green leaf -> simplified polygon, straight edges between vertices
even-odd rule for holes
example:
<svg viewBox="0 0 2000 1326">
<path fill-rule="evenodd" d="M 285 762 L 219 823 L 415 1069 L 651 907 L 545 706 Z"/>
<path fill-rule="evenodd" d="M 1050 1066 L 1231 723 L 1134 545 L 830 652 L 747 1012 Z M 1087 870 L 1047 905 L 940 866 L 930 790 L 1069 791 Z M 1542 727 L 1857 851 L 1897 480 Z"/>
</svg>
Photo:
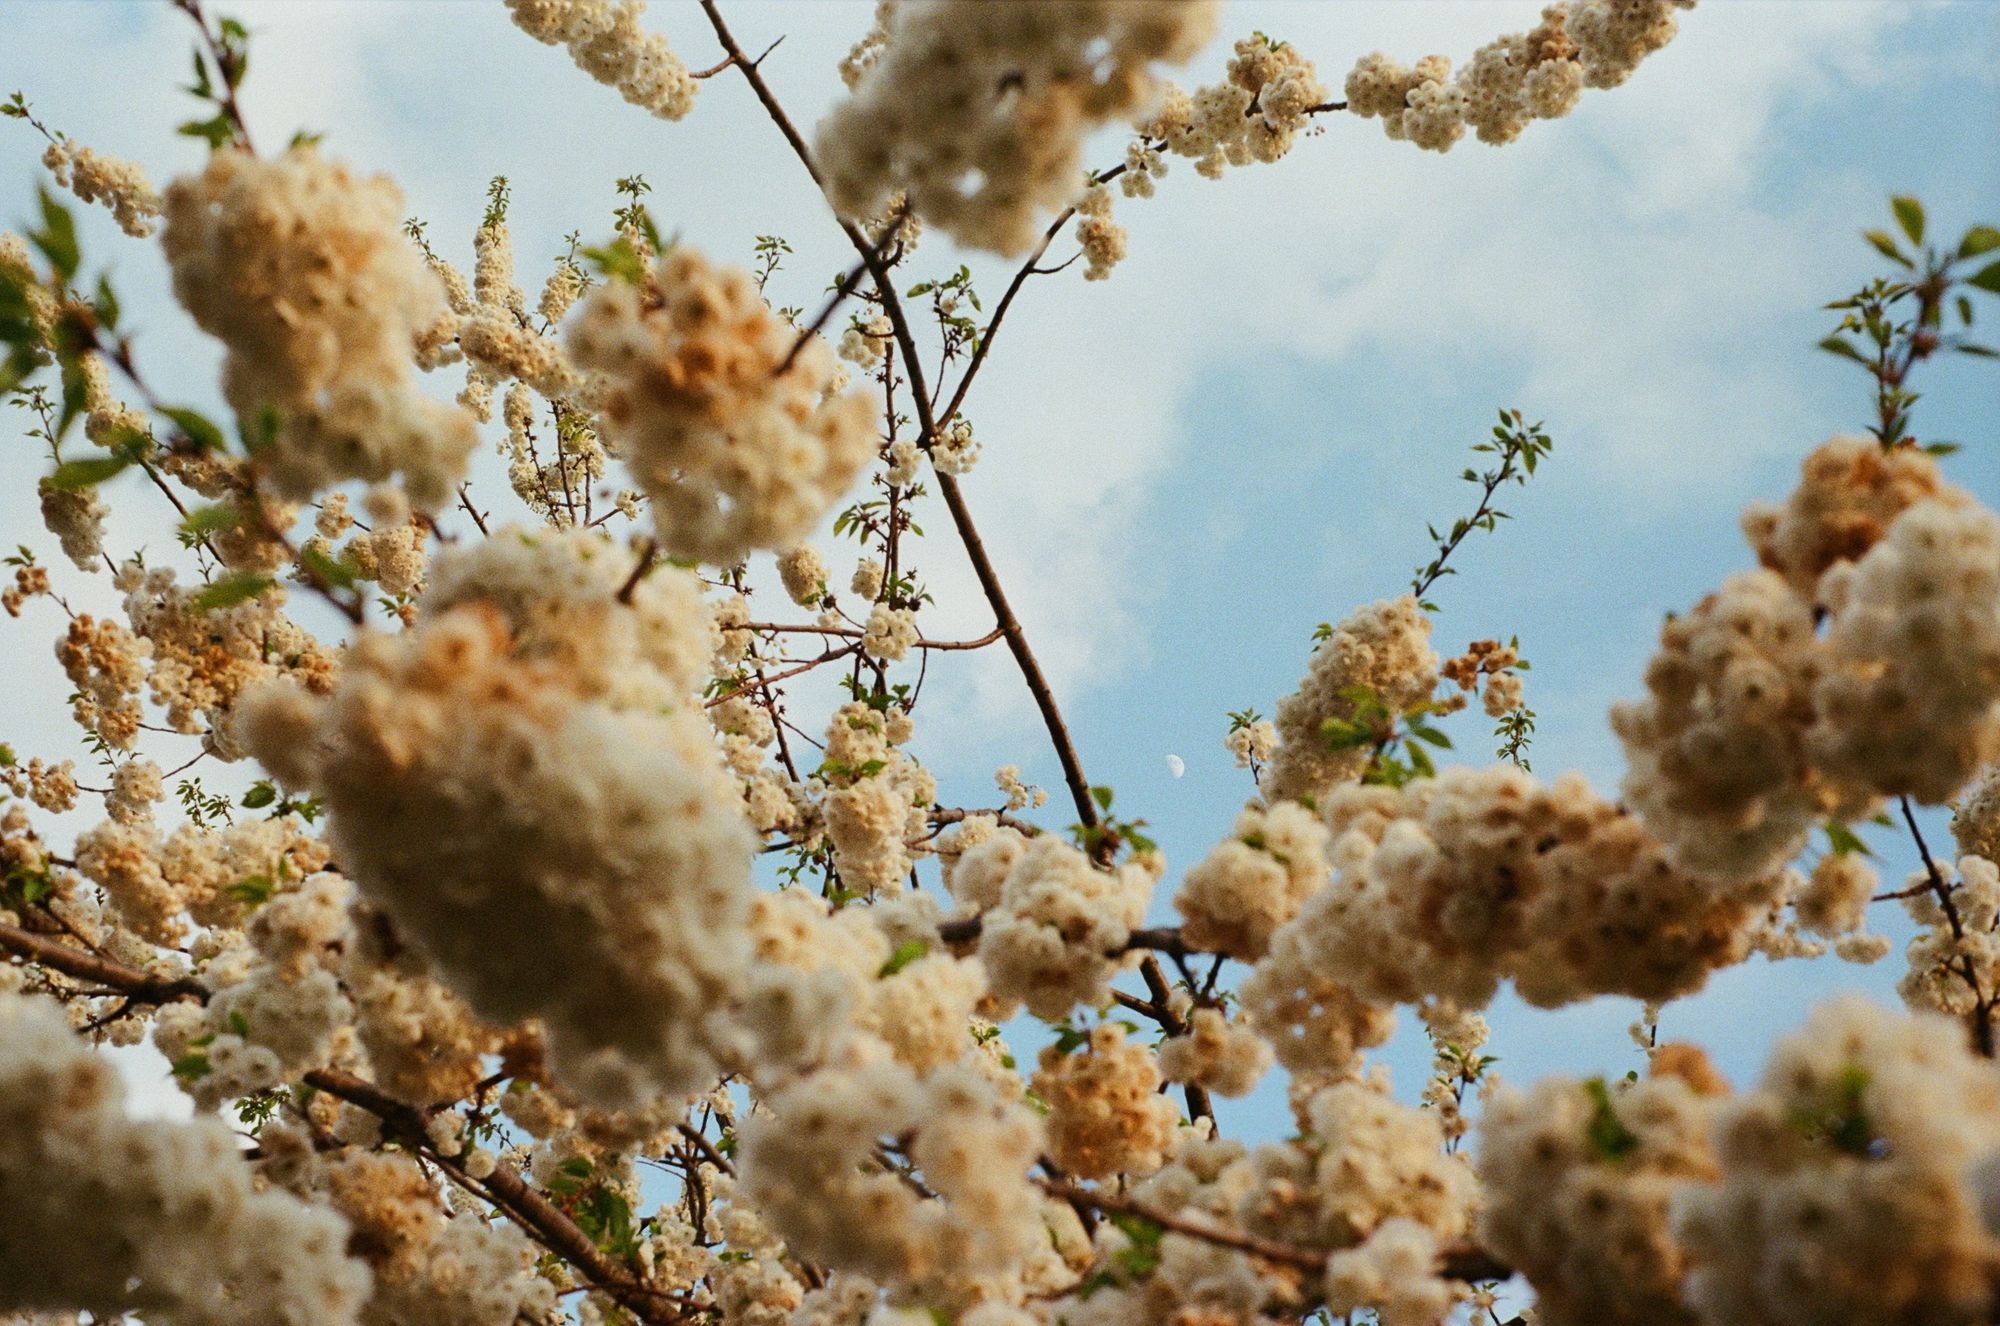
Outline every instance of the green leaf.
<svg viewBox="0 0 2000 1326">
<path fill-rule="evenodd" d="M 1864 238 L 1884 256 L 1907 268 L 1913 266 L 1911 260 L 1903 255 L 1892 236 L 1885 231 L 1877 229 L 1862 232 Z"/>
<path fill-rule="evenodd" d="M 43 225 L 41 229 L 30 232 L 28 238 L 50 263 L 63 283 L 67 284 L 74 276 L 80 264 L 80 251 L 72 216 L 45 186 L 38 189 Z"/>
<path fill-rule="evenodd" d="M 254 875 L 226 886 L 225 891 L 228 896 L 252 908 L 269 900 L 276 890 L 276 882 L 266 875 Z"/>
<path fill-rule="evenodd" d="M 208 143 L 212 150 L 219 149 L 229 143 L 234 137 L 233 127 L 226 113 L 220 113 L 207 120 L 190 120 L 181 124 L 176 131 L 180 135 L 198 138 Z"/>
<path fill-rule="evenodd" d="M 352 589 L 356 579 L 353 570 L 314 547 L 305 547 L 300 550 L 299 561 L 309 574 L 316 577 L 323 583 L 343 589 Z"/>
<path fill-rule="evenodd" d="M 227 503 L 220 503 L 196 508 L 182 521 L 181 528 L 184 533 L 197 538 L 236 528 L 241 519 L 241 514 L 235 506 Z"/>
<path fill-rule="evenodd" d="M 1820 349 L 1855 361 L 1866 365 L 1870 362 L 1866 356 L 1850 342 L 1837 334 L 1828 336 L 1817 343 Z"/>
<path fill-rule="evenodd" d="M 1995 261 L 1967 279 L 1967 284 L 1992 293 L 2000 293 L 2000 261 Z"/>
<path fill-rule="evenodd" d="M 1874 853 L 1859 836 L 1852 831 L 1847 825 L 1835 822 L 1828 822 L 1825 826 L 1830 848 L 1835 855 L 1858 854 L 1865 857 L 1873 857 Z"/>
<path fill-rule="evenodd" d="M 50 486 L 61 491 L 75 491 L 94 486 L 115 476 L 129 466 L 130 461 L 122 457 L 108 456 L 74 460 L 59 464 L 49 477 Z"/>
<path fill-rule="evenodd" d="M 1925 228 L 1925 212 L 1919 200 L 1910 195 L 1899 195 L 1891 198 L 1891 206 L 1900 227 L 1914 245 L 1922 246 Z"/>
<path fill-rule="evenodd" d="M 222 430 L 213 422 L 197 411 L 186 407 L 171 407 L 161 406 L 158 411 L 173 422 L 189 439 L 208 451 L 220 452 L 226 450 L 226 441 Z"/>
<path fill-rule="evenodd" d="M 585 248 L 580 251 L 582 257 L 592 263 L 603 276 L 635 285 L 642 284 L 645 277 L 645 263 L 628 239 L 621 235 L 606 246 Z"/>
<path fill-rule="evenodd" d="M 93 303 L 98 322 L 108 330 L 115 330 L 120 314 L 120 307 L 114 292 L 110 284 L 108 274 L 100 274 Z"/>
<path fill-rule="evenodd" d="M 273 582 L 269 576 L 257 573 L 237 572 L 222 577 L 203 588 L 192 600 L 192 607 L 198 612 L 217 610 L 252 600 L 271 586 Z"/>
<path fill-rule="evenodd" d="M 1102 811 L 1108 811 L 1113 803 L 1114 792 L 1110 786 L 1098 785 L 1090 788 L 1090 794 L 1092 799 Z"/>
<path fill-rule="evenodd" d="M 260 809 L 274 804 L 277 799 L 277 791 L 274 784 L 268 780 L 259 780 L 245 794 L 240 803 L 246 809 Z"/>
<path fill-rule="evenodd" d="M 2000 247 L 2000 229 L 1989 225 L 1975 225 L 1966 232 L 1957 251 L 1957 257 L 1963 259 L 1977 256 Z"/>
<path fill-rule="evenodd" d="M 208 1055 L 194 1051 L 172 1062 L 171 1071 L 174 1076 L 194 1080 L 205 1076 L 212 1070 Z"/>
<path fill-rule="evenodd" d="M 1639 1147 L 1640 1140 L 1617 1115 L 1609 1089 L 1603 1078 L 1588 1079 L 1583 1085 L 1594 1103 L 1594 1112 L 1586 1128 L 1586 1140 L 1599 1157 L 1608 1161 L 1622 1160 Z"/>
<path fill-rule="evenodd" d="M 885 979 L 894 975 L 927 953 L 929 946 L 924 940 L 914 938 L 901 942 L 878 972 L 878 979 Z"/>
<path fill-rule="evenodd" d="M 74 423 L 83 414 L 88 392 L 88 384 L 82 370 L 81 356 L 64 350 L 60 355 L 59 366 L 62 394 L 62 403 L 56 429 L 56 437 L 58 441 L 66 437 Z"/>
</svg>

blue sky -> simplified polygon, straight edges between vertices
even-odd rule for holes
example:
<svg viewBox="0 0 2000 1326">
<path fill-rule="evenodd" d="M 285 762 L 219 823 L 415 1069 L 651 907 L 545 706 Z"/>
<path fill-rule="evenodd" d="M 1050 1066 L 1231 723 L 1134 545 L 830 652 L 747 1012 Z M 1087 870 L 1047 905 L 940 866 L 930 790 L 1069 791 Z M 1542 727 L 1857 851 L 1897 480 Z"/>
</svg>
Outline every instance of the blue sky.
<svg viewBox="0 0 2000 1326">
<path fill-rule="evenodd" d="M 1024 295 L 969 406 L 985 455 L 965 486 L 1030 634 L 1051 668 L 1092 780 L 1115 785 L 1120 810 L 1151 820 L 1171 864 L 1169 883 L 1224 832 L 1251 787 L 1220 746 L 1227 709 L 1271 706 L 1301 675 L 1313 625 L 1400 590 L 1427 549 L 1423 526 L 1464 511 L 1470 492 L 1456 477 L 1500 405 L 1546 420 L 1556 453 L 1529 489 L 1508 494 L 1513 523 L 1464 547 L 1437 593 L 1439 646 L 1517 633 L 1530 659 L 1538 773 L 1578 768 L 1610 792 L 1621 769 L 1604 710 L 1634 693 L 1660 621 L 1751 561 L 1735 524 L 1747 500 L 1783 497 L 1806 450 L 1867 418 L 1863 375 L 1812 348 L 1830 324 L 1820 307 L 1877 270 L 1857 230 L 1884 222 L 1890 192 L 1919 193 L 1941 233 L 2000 218 L 2000 5 L 1707 0 L 1633 80 L 1501 150 L 1466 141 L 1444 158 L 1385 140 L 1377 124 L 1334 116 L 1284 162 L 1205 181 L 1178 163 L 1154 200 L 1120 203 L 1132 255 L 1108 283 L 1038 277 Z M 569 231 L 607 232 L 615 177 L 643 171 L 661 224 L 715 255 L 747 261 L 756 234 L 782 233 L 798 252 L 773 292 L 806 307 L 849 256 L 804 176 L 735 78 L 711 79 L 686 122 L 651 121 L 512 28 L 498 0 L 266 0 L 237 7 L 257 34 L 245 106 L 262 143 L 321 129 L 327 152 L 396 176 L 439 247 L 464 267 L 489 177 L 511 176 L 521 283 L 534 289 Z M 143 160 L 158 183 L 200 164 L 201 145 L 178 137 L 190 29 L 163 4 L 13 2 L 0 9 L 0 92 L 19 86 L 46 121 L 98 149 Z M 1236 3 L 1182 82 L 1217 78 L 1229 40 L 1257 29 L 1295 42 L 1335 87 L 1356 58 L 1379 47 L 1407 61 L 1435 50 L 1462 59 L 1492 35 L 1533 25 L 1537 2 L 1354 3 Z M 1011 761 L 1060 796 L 1058 775 L 1010 662 L 996 649 L 934 670 L 919 717 L 919 754 L 940 771 L 947 801 L 988 802 L 992 767 Z M 1739 1081 L 1818 993 L 1853 985 L 1888 992 L 1901 953 L 1873 968 L 1752 962 L 1667 1013 L 1666 1034 L 1700 1036 Z M 757 4 L 724 3 L 746 47 L 788 35 L 764 69 L 798 121 L 809 124 L 840 90 L 833 65 L 869 21 L 867 3 Z M 113 262 L 147 362 L 185 399 L 210 397 L 215 352 L 171 306 L 158 256 L 89 211 L 86 251 Z M 1493 1047 L 1507 1076 L 1631 1068 L 1630 1003 L 1606 1001 L 1553 1015 L 1499 1006 Z M 1919 431 L 1967 444 L 1948 464 L 1954 479 L 2000 505 L 1999 373 L 1970 360 L 1926 372 Z M 62 727 L 40 716 L 66 689 L 40 636 L 16 630 L 2 736 L 31 754 L 67 754 Z M 925 633 L 976 636 L 990 625 L 940 510 L 919 561 L 942 604 Z M 0 539 L 54 552 L 33 511 L 38 458 L 23 444 L 6 452 Z M 0 124 L 0 217 L 26 217 L 39 171 L 37 139 Z M 692 66 L 714 61 L 715 42 L 692 4 L 661 0 L 647 16 Z M 1403 1034 L 1388 1055 L 1403 1088 L 1415 1091 L 1428 1058 L 1417 1034 Z M 1463 757 L 1485 761 L 1493 743 L 1474 710 L 1449 725 Z M 909 278 L 951 271 L 965 257 L 931 234 Z M 1272 1128 L 1278 1099 L 1268 1088 L 1224 1124 Z M 115 526 L 126 543 L 171 541 L 154 518 Z M 1883 832 L 1885 876 L 1899 877 L 1913 854 Z M 996 295 L 1009 268 L 971 256 L 982 289 Z M 1114 134 L 1091 157 L 1118 159 Z"/>
</svg>

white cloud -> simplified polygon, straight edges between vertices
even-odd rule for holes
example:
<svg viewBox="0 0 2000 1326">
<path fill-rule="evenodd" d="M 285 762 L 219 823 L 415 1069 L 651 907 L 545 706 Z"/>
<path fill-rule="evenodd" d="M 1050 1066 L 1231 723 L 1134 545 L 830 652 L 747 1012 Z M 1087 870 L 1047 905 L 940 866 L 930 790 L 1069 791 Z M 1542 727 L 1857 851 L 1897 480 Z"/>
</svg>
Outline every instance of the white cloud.
<svg viewBox="0 0 2000 1326">
<path fill-rule="evenodd" d="M 1778 114 L 1870 74 L 1884 32 L 1912 17 L 1901 4 L 1782 5 L 1704 5 L 1624 89 L 1590 93 L 1569 121 L 1538 125 L 1504 151 L 1468 142 L 1445 158 L 1386 141 L 1376 124 L 1334 116 L 1284 164 L 1233 171 L 1218 185 L 1180 163 L 1156 200 L 1121 205 L 1135 254 L 1110 283 L 1085 286 L 1074 273 L 1030 282 L 968 407 L 986 447 L 967 492 L 1028 630 L 1061 691 L 1113 680 L 1146 646 L 1131 594 L 1144 575 L 1131 556 L 1148 481 L 1167 465 L 1228 465 L 1232 439 L 1176 437 L 1190 382 L 1219 359 L 1298 353 L 1331 362 L 1386 344 L 1409 356 L 1517 364 L 1524 395 L 1564 417 L 1588 462 L 1636 494 L 1655 493 L 1693 459 L 1717 466 L 1802 439 L 1689 428 L 1690 401 L 1717 419 L 1785 418 L 1787 384 L 1737 352 L 1742 326 L 1817 296 L 1801 259 L 1823 241 L 1825 210 L 1845 207 L 1860 184 L 1801 216 L 1761 215 L 1750 196 Z M 327 150 L 397 176 L 442 249 L 464 256 L 489 176 L 514 177 L 516 245 L 528 283 L 570 230 L 605 231 L 614 177 L 643 171 L 662 222 L 715 253 L 746 257 L 754 234 L 783 233 L 798 250 L 782 297 L 808 306 L 851 257 L 798 166 L 735 76 L 708 80 L 691 120 L 666 125 L 642 115 L 510 26 L 500 4 L 258 2 L 241 6 L 257 37 L 245 105 L 267 144 L 300 127 L 328 131 Z M 30 96 L 83 141 L 185 167 L 201 149 L 169 132 L 187 104 L 173 88 L 191 32 L 165 9 L 27 5 L 1 18 Z M 1460 58 L 1498 32 L 1534 22 L 1537 4 L 1233 5 L 1224 32 L 1272 31 L 1311 53 L 1334 86 L 1357 55 L 1380 46 L 1408 59 L 1435 49 Z M 724 5 L 747 47 L 787 34 L 765 69 L 803 127 L 839 92 L 834 62 L 869 21 L 869 4 Z M 945 737 L 1033 723 L 1011 663 L 999 649 L 953 664 L 940 705 Z M 932 632 L 977 634 L 989 624 L 939 508 L 930 512 L 924 564 L 941 604 Z M 649 14 L 691 64 L 707 63 L 716 45 L 695 7 L 656 5 Z M 1226 38 L 1185 71 L 1188 82 L 1219 76 Z M 918 272 L 957 261 L 935 235 L 919 255 Z M 175 326 L 157 291 L 139 306 L 153 328 Z M 146 350 L 166 364 L 195 342 L 192 333 Z M 990 299 L 1007 268 L 975 261 Z M 14 142 L 0 160 L 26 165 Z"/>
</svg>

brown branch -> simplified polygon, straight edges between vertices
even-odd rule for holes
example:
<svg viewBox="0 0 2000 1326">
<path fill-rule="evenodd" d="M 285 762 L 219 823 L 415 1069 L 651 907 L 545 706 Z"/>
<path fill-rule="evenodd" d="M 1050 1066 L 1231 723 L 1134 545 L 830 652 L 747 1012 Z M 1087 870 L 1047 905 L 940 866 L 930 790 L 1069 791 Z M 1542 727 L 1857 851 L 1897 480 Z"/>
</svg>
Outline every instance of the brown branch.
<svg viewBox="0 0 2000 1326">
<path fill-rule="evenodd" d="M 869 271 L 870 263 L 865 254 L 837 283 L 827 302 L 808 325 L 802 329 L 783 359 L 772 371 L 772 377 L 781 376 L 790 368 L 809 341 L 823 330 L 833 315 L 852 293 L 860 278 Z M 907 205 L 894 210 L 871 248 L 878 258 L 885 252 L 907 218 L 908 210 Z"/>
<path fill-rule="evenodd" d="M 256 155 L 247 124 L 235 94 L 235 85 L 242 73 L 233 57 L 226 51 L 210 26 L 200 0 L 171 0 L 175 7 L 187 14 L 200 30 L 203 41 L 217 69 L 221 84 L 220 105 L 233 128 L 237 146 L 247 153 Z"/>
<path fill-rule="evenodd" d="M 87 980 L 115 990 L 133 1000 L 150 1004 L 165 1004 L 189 997 L 205 1004 L 209 993 L 205 985 L 192 977 L 165 978 L 111 959 L 79 951 L 49 938 L 9 924 L 0 924 L 0 946 L 30 961 L 76 979 Z"/>
<path fill-rule="evenodd" d="M 955 478 L 936 470 L 939 487 L 990 607 L 1033 697 L 1057 754 L 1081 824 L 1091 828 L 1098 823 L 1098 814 L 1071 737 L 1048 682 L 1001 585 Z M 852 222 L 837 217 L 844 234 L 867 265 L 902 355 L 920 428 L 918 446 L 928 452 L 937 428 L 910 324 L 881 255 Z M 715 0 L 701 0 L 701 5 L 726 53 L 734 59 L 756 96 L 813 180 L 824 190 L 824 182 L 806 143 L 757 68 L 742 58 L 742 51 L 720 13 Z"/>
<path fill-rule="evenodd" d="M 1955 941 L 1964 941 L 1965 929 L 1949 887 L 1932 855 L 1916 821 L 1910 799 L 1906 795 L 1899 798 L 1902 815 L 1916 845 L 1930 885 L 1948 922 Z M 1971 990 L 1974 1006 L 1969 1016 L 1975 1049 L 1980 1055 L 1990 1059 L 1995 1057 L 1996 1047 L 1992 1022 L 1993 1000 L 1982 988 L 1973 960 L 1969 954 L 1961 954 L 1956 968 Z"/>
<path fill-rule="evenodd" d="M 304 1075 L 306 1084 L 362 1108 L 382 1120 L 390 1135 L 437 1165 L 468 1190 L 485 1195 L 525 1229 L 650 1326 L 681 1322 L 685 1316 L 663 1291 L 653 1289 L 602 1251 L 580 1227 L 504 1162 L 485 1180 L 473 1180 L 456 1160 L 440 1155 L 427 1137 L 425 1111 L 395 1099 L 364 1079 L 337 1069 L 319 1069 Z M 116 990 L 131 1002 L 162 1004 L 185 998 L 206 1003 L 211 991 L 193 976 L 168 980 L 112 959 L 87 954 L 11 925 L 0 924 L 0 947 L 45 967 Z"/>
<path fill-rule="evenodd" d="M 469 495 L 469 483 L 461 482 L 457 491 L 461 504 L 482 535 L 489 535 L 489 529 L 484 519 L 472 502 Z"/>
<path fill-rule="evenodd" d="M 651 1326 L 680 1322 L 687 1319 L 667 1292 L 653 1288 L 603 1251 L 579 1226 L 509 1166 L 500 1162 L 486 1179 L 475 1181 L 456 1159 L 440 1155 L 427 1136 L 424 1112 L 391 1097 L 366 1080 L 334 1068 L 309 1071 L 303 1080 L 312 1087 L 362 1108 L 380 1119 L 390 1136 L 419 1152 L 468 1190 L 486 1197 L 552 1251 L 565 1259 L 593 1284 Z"/>
<path fill-rule="evenodd" d="M 986 810 L 937 806 L 930 812 L 929 821 L 933 826 L 941 827 L 960 822 L 972 816 L 984 815 L 993 817 L 998 824 L 1011 828 L 1029 837 L 1038 836 L 1042 831 L 1039 826 L 1011 815 L 1003 810 Z"/>
<path fill-rule="evenodd" d="M 1207 1221 L 1167 1211 L 1133 1199 L 1060 1179 L 1040 1178 L 1033 1180 L 1046 1192 L 1076 1206 L 1086 1206 L 1103 1213 L 1132 1216 L 1178 1233 L 1316 1276 L 1324 1273 L 1329 1253 L 1236 1230 L 1225 1229 Z M 1514 1272 L 1486 1252 L 1470 1245 L 1458 1245 L 1441 1250 L 1439 1270 L 1444 1276 L 1469 1282 L 1506 1279 Z"/>
<path fill-rule="evenodd" d="M 617 592 L 616 599 L 619 603 L 628 606 L 632 603 L 638 584 L 653 567 L 658 559 L 658 546 L 656 541 L 650 538 L 645 541 L 633 570 Z"/>
<path fill-rule="evenodd" d="M 860 628 L 761 622 L 749 622 L 736 629 L 783 634 L 810 634 L 855 639 L 863 638 L 866 632 Z M 980 649 L 1001 639 L 1002 632 L 997 627 L 985 635 L 974 639 L 944 641 L 921 638 L 915 642 L 915 648 L 938 651 L 963 651 Z"/>
<path fill-rule="evenodd" d="M 849 645 L 836 650 L 832 650 L 788 669 L 767 675 L 759 673 L 741 685 L 705 701 L 704 708 L 713 708 L 748 692 L 762 687 L 767 690 L 771 684 L 802 674 L 856 652 L 859 646 Z"/>
</svg>

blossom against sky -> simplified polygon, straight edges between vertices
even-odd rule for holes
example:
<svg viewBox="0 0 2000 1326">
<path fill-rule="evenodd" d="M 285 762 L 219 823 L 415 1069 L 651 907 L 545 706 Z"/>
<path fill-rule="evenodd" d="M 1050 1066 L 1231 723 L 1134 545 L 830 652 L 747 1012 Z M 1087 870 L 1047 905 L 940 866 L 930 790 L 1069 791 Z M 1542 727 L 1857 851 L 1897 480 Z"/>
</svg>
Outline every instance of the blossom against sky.
<svg viewBox="0 0 2000 1326">
<path fill-rule="evenodd" d="M 1545 421 L 1557 451 L 1497 535 L 1470 543 L 1437 593 L 1439 647 L 1517 633 L 1529 659 L 1538 772 L 1580 768 L 1609 794 L 1622 767 L 1604 711 L 1633 694 L 1663 613 L 1684 608 L 1750 559 L 1735 522 L 1747 500 L 1783 496 L 1808 448 L 1865 418 L 1860 376 L 1811 347 L 1829 326 L 1821 307 L 1880 265 L 1854 232 L 1881 222 L 1890 192 L 1920 194 L 1943 229 L 2000 217 L 1998 8 L 1986 4 L 1738 3 L 1703 4 L 1633 80 L 1499 150 L 1466 141 L 1444 157 L 1385 140 L 1378 125 L 1336 115 L 1285 161 L 1206 181 L 1179 164 L 1152 200 L 1121 203 L 1132 254 L 1107 283 L 1038 276 L 1017 305 L 968 410 L 984 449 L 968 495 L 1066 707 L 1091 779 L 1116 786 L 1120 811 L 1148 818 L 1176 872 L 1223 834 L 1250 787 L 1221 746 L 1227 709 L 1270 708 L 1302 674 L 1314 625 L 1400 591 L 1427 550 L 1423 525 L 1462 513 L 1470 493 L 1455 477 L 1501 405 Z M 644 173 L 660 222 L 712 254 L 747 260 L 757 235 L 780 234 L 794 250 L 772 288 L 778 302 L 810 307 L 848 258 L 822 203 L 739 80 L 709 80 L 688 120 L 653 121 L 513 29 L 498 2 L 268 3 L 239 6 L 257 39 L 244 105 L 263 142 L 319 130 L 328 153 L 395 177 L 439 246 L 463 264 L 492 176 L 513 180 L 515 245 L 527 280 L 563 251 L 566 233 L 608 233 L 616 178 Z M 0 83 L 78 141 L 145 162 L 157 182 L 199 166 L 206 147 L 178 136 L 189 29 L 166 5 L 26 3 L 0 12 Z M 1300 45 L 1332 80 L 1368 51 L 1456 56 L 1535 19 L 1533 0 L 1453 4 L 1236 4 L 1184 81 L 1213 78 L 1229 40 L 1255 28 Z M 917 747 L 959 802 L 988 800 L 990 770 L 1007 762 L 1048 787 L 1060 781 L 1009 659 L 994 652 L 943 661 Z M 813 122 L 839 91 L 836 62 L 870 21 L 868 3 L 725 4 L 752 50 L 785 35 L 763 68 L 800 123 Z M 1711 1028 L 1752 1010 L 1760 1030 L 1716 1037 L 1717 1057 L 1738 1077 L 1828 984 L 1889 985 L 1894 960 L 1877 969 L 1748 966 L 1721 974 L 1699 1010 Z M 83 216 L 89 248 L 113 260 L 145 357 L 197 393 L 218 353 L 170 303 L 162 264 L 93 209 Z M 1555 1066 L 1621 1068 L 1630 1004 L 1602 1001 L 1557 1015 L 1495 1014 L 1495 1049 L 1520 1079 Z M 1930 371 L 1919 427 L 1968 444 L 1947 469 L 1985 501 L 2000 497 L 1989 423 L 1997 384 L 1989 366 L 1968 361 Z M 925 633 L 974 637 L 989 626 L 963 560 L 940 538 L 920 557 L 939 606 Z M 33 749 L 35 708 L 59 711 L 64 682 L 50 659 L 21 658 L 6 738 Z M 647 15 L 693 66 L 718 55 L 694 5 L 657 3 Z M 13 216 L 26 216 L 40 143 L 12 124 L 0 139 Z M 35 531 L 32 450 L 16 447 L 0 508 L 8 529 Z M 1474 710 L 1449 725 L 1461 758 L 1484 763 L 1492 743 Z M 912 270 L 947 275 L 962 257 L 932 235 Z M 1424 1050 L 1406 1035 L 1391 1061 L 1414 1086 Z M 1010 268 L 966 258 L 990 299 Z M 1896 872 L 1910 854 L 1884 841 Z"/>
</svg>

